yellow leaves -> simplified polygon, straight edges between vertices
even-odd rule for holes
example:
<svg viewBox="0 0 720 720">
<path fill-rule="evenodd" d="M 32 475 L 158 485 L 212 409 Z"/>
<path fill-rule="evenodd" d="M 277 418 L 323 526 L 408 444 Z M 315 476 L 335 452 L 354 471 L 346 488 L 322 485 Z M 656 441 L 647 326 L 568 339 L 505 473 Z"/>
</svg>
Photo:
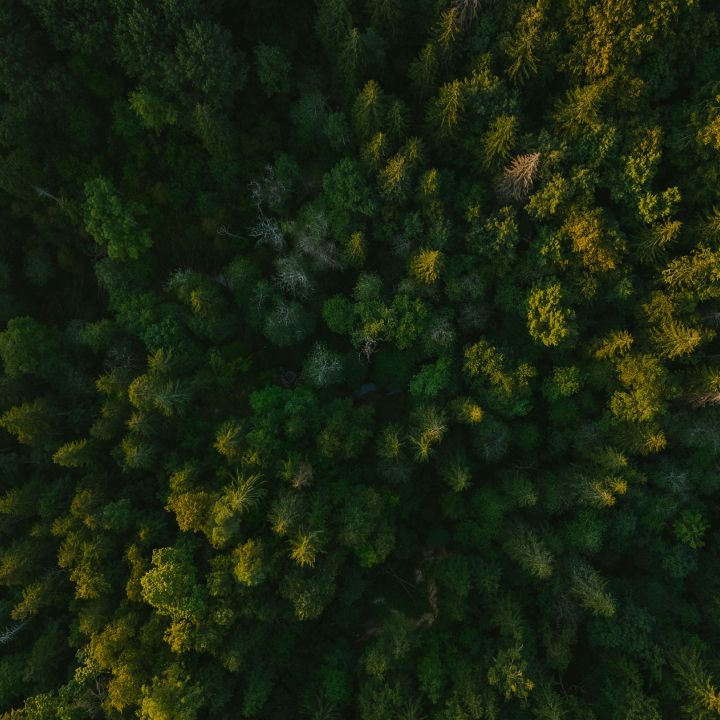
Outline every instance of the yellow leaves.
<svg viewBox="0 0 720 720">
<path fill-rule="evenodd" d="M 421 462 L 428 461 L 433 445 L 440 443 L 447 429 L 446 419 L 443 413 L 432 407 L 425 409 L 421 414 L 418 421 L 416 433 L 410 436 L 409 440 L 416 448 L 416 459 Z"/>
<path fill-rule="evenodd" d="M 456 416 L 459 421 L 471 425 L 475 425 L 481 423 L 485 414 L 481 406 L 470 398 L 461 398 L 454 404 Z"/>
<path fill-rule="evenodd" d="M 616 502 L 616 496 L 623 495 L 627 492 L 627 482 L 624 478 L 618 477 L 609 477 L 591 482 L 589 487 L 591 503 L 601 507 L 612 507 Z"/>
<path fill-rule="evenodd" d="M 516 116 L 512 115 L 501 115 L 496 118 L 483 138 L 484 161 L 487 166 L 491 165 L 496 159 L 505 160 L 507 159 L 515 142 L 518 122 Z"/>
<path fill-rule="evenodd" d="M 651 263 L 657 260 L 664 250 L 678 239 L 683 225 L 681 221 L 666 219 L 646 229 L 643 234 L 641 242 L 638 247 L 638 255 L 640 259 L 646 262 Z"/>
<path fill-rule="evenodd" d="M 77 441 L 71 441 L 61 446 L 52 456 L 52 461 L 56 464 L 62 467 L 81 467 L 86 461 L 86 457 L 87 439 L 82 439 Z"/>
<path fill-rule="evenodd" d="M 507 370 L 504 355 L 485 340 L 482 339 L 465 349 L 463 368 L 471 378 L 482 374 L 501 394 L 507 398 L 526 389 L 531 378 L 536 377 L 536 369 L 526 363 L 519 363 L 514 371 Z"/>
<path fill-rule="evenodd" d="M 380 173 L 380 179 L 384 192 L 389 195 L 398 194 L 401 190 L 403 186 L 403 181 L 405 180 L 408 167 L 407 159 L 402 153 L 398 153 L 390 158 L 385 166 Z"/>
<path fill-rule="evenodd" d="M 361 265 L 365 259 L 366 253 L 365 242 L 363 232 L 357 231 L 351 234 L 346 247 L 346 254 L 350 262 L 354 265 Z"/>
<path fill-rule="evenodd" d="M 369 80 L 358 94 L 353 106 L 353 115 L 356 127 L 363 136 L 367 137 L 378 130 L 382 121 L 384 110 L 385 101 L 384 94 L 379 84 L 374 80 Z"/>
<path fill-rule="evenodd" d="M 291 541 L 291 558 L 301 567 L 309 566 L 313 568 L 316 562 L 318 553 L 320 552 L 319 543 L 320 533 L 316 531 L 312 532 L 299 532 Z"/>
<path fill-rule="evenodd" d="M 699 130 L 697 134 L 697 140 L 703 145 L 712 147 L 715 150 L 720 151 L 720 95 L 715 98 L 716 104 L 706 125 Z"/>
<path fill-rule="evenodd" d="M 629 352 L 633 343 L 633 336 L 626 330 L 611 332 L 605 339 L 601 341 L 599 346 L 595 351 L 594 356 L 598 359 L 609 359 Z"/>
<path fill-rule="evenodd" d="M 526 703 L 530 692 L 535 688 L 535 683 L 525 676 L 527 662 L 521 658 L 521 647 L 504 649 L 499 652 L 487 674 L 489 684 L 498 688 L 506 702 L 516 698 L 522 703 Z"/>
<path fill-rule="evenodd" d="M 535 286 L 530 292 L 528 299 L 528 312 L 527 321 L 529 333 L 533 339 L 545 345 L 550 347 L 559 345 L 571 335 L 571 329 L 569 322 L 574 314 L 561 306 L 561 287 L 559 282 L 549 282 L 544 285 Z"/>
<path fill-rule="evenodd" d="M 283 537 L 289 534 L 296 522 L 299 512 L 297 496 L 293 494 L 283 494 L 276 502 L 273 507 L 269 517 L 272 529 L 274 533 Z"/>
<path fill-rule="evenodd" d="M 577 19 L 584 24 L 584 31 L 575 51 L 578 66 L 588 77 L 602 77 L 609 73 L 611 66 L 621 66 L 621 60 L 616 56 L 624 54 L 622 48 L 627 48 L 626 52 L 630 52 L 630 48 L 638 46 L 637 39 L 631 43 L 631 38 L 635 37 L 642 26 L 637 26 L 632 0 L 606 0 L 589 6 L 585 17 Z"/>
<path fill-rule="evenodd" d="M 568 91 L 565 100 L 560 106 L 555 114 L 555 120 L 563 131 L 573 138 L 587 131 L 596 132 L 601 129 L 602 125 L 599 111 L 605 96 L 608 84 L 604 82 L 597 82 L 584 86 L 577 86 Z"/>
<path fill-rule="evenodd" d="M 190 305 L 193 311 L 197 314 L 206 314 L 208 309 L 206 300 L 203 296 L 202 290 L 198 289 L 193 289 L 190 293 Z"/>
<path fill-rule="evenodd" d="M 425 172 L 420 181 L 420 191 L 425 197 L 435 195 L 438 191 L 438 170 L 434 168 Z"/>
<path fill-rule="evenodd" d="M 233 568 L 233 574 L 237 581 L 243 584 L 250 586 L 258 584 L 262 579 L 263 575 L 262 570 L 263 553 L 262 542 L 251 539 L 235 549 L 232 554 Z"/>
<path fill-rule="evenodd" d="M 468 223 L 478 222 L 482 216 L 482 208 L 481 203 L 475 202 L 470 204 L 467 208 L 466 215 L 466 219 Z"/>
<path fill-rule="evenodd" d="M 203 491 L 192 491 L 171 495 L 165 507 L 168 511 L 174 512 L 179 529 L 183 532 L 202 532 L 206 527 L 208 514 L 213 501 L 210 495 Z"/>
<path fill-rule="evenodd" d="M 474 403 L 472 403 L 465 407 L 465 415 L 467 419 L 470 424 L 477 424 L 481 422 L 484 416 L 484 412 L 480 406 Z"/>
<path fill-rule="evenodd" d="M 616 268 L 619 260 L 619 254 L 620 244 L 616 235 L 603 227 L 601 219 L 601 211 L 597 209 L 592 211 L 577 212 L 571 215 L 564 225 L 564 229 L 569 237 L 573 251 L 578 254 L 583 265 L 593 272 L 606 272 Z"/>
<path fill-rule="evenodd" d="M 651 330 L 650 337 L 658 348 L 662 356 L 669 359 L 673 359 L 692 354 L 704 338 L 703 333 L 699 330 L 679 321 L 671 321 Z"/>
<path fill-rule="evenodd" d="M 661 158 L 662 136 L 662 129 L 658 127 L 653 127 L 645 130 L 643 134 L 628 156 L 624 158 L 625 164 L 624 172 L 630 186 L 634 193 L 639 193 L 648 187 L 656 171 L 657 166 Z"/>
<path fill-rule="evenodd" d="M 387 143 L 387 136 L 379 130 L 364 147 L 362 153 L 365 159 L 371 164 L 376 166 L 380 164 L 386 153 Z"/>
<path fill-rule="evenodd" d="M 667 438 L 662 430 L 649 428 L 643 431 L 641 443 L 639 451 L 642 455 L 647 455 L 656 454 L 667 448 Z"/>
<path fill-rule="evenodd" d="M 667 383 L 667 374 L 660 360 L 652 355 L 644 354 L 625 356 L 616 361 L 615 367 L 618 379 L 625 389 L 614 392 L 610 400 L 610 410 L 617 418 L 630 422 L 647 422 L 652 420 L 664 407 L 662 399 Z"/>
<path fill-rule="evenodd" d="M 437 38 L 438 42 L 443 49 L 447 49 L 455 40 L 459 34 L 461 29 L 459 8 L 454 5 L 442 12 L 441 17 L 436 27 Z"/>
<path fill-rule="evenodd" d="M 412 165 L 422 161 L 423 155 L 423 143 L 422 139 L 414 135 L 413 137 L 409 138 L 404 147 L 403 151 L 409 163 Z"/>
<path fill-rule="evenodd" d="M 406 192 L 410 178 L 410 170 L 422 160 L 423 151 L 422 142 L 418 137 L 410 137 L 401 150 L 391 157 L 380 171 L 379 176 L 380 184 L 384 194 L 391 197 L 400 197 Z"/>
<path fill-rule="evenodd" d="M 241 448 L 242 434 L 240 426 L 230 420 L 221 426 L 216 435 L 216 439 L 213 446 L 218 453 L 228 458 L 234 458 L 238 456 Z"/>
<path fill-rule="evenodd" d="M 695 720 L 705 719 L 710 717 L 709 713 L 720 715 L 720 693 L 716 687 L 712 676 L 707 672 L 700 653 L 696 647 L 688 646 L 681 649 L 673 659 L 672 664 L 674 672 L 684 689 L 688 697 L 688 701 L 683 710 Z"/>
<path fill-rule="evenodd" d="M 255 506 L 263 496 L 264 492 L 264 483 L 259 475 L 255 474 L 246 477 L 238 473 L 231 484 L 226 488 L 223 496 L 229 508 L 233 512 L 243 513 Z"/>
<path fill-rule="evenodd" d="M 152 379 L 147 375 L 142 374 L 136 377 L 131 383 L 128 389 L 128 397 L 133 406 L 139 409 L 148 409 L 152 404 Z"/>
<path fill-rule="evenodd" d="M 412 258 L 410 265 L 410 270 L 413 277 L 421 282 L 425 284 L 432 284 L 438 280 L 443 258 L 442 253 L 438 250 L 424 249 Z"/>
<path fill-rule="evenodd" d="M 704 237 L 709 240 L 720 238 L 720 207 L 713 207 L 702 226 L 701 231 Z"/>
<path fill-rule="evenodd" d="M 443 85 L 435 102 L 435 114 L 439 121 L 440 127 L 443 132 L 448 134 L 452 132 L 459 120 L 460 115 L 464 107 L 463 83 L 456 79 Z"/>
<path fill-rule="evenodd" d="M 542 3 L 539 2 L 526 8 L 522 14 L 515 32 L 506 44 L 505 51 L 511 61 L 507 71 L 510 78 L 516 82 L 524 82 L 538 71 L 538 59 L 536 53 L 539 42 L 542 37 L 543 12 Z"/>
<path fill-rule="evenodd" d="M 717 297 L 720 293 L 720 252 L 713 250 L 705 244 L 699 244 L 690 254 L 677 257 L 671 261 L 662 273 L 663 282 L 674 290 L 690 290 L 697 294 L 700 300 L 705 300 Z"/>
</svg>

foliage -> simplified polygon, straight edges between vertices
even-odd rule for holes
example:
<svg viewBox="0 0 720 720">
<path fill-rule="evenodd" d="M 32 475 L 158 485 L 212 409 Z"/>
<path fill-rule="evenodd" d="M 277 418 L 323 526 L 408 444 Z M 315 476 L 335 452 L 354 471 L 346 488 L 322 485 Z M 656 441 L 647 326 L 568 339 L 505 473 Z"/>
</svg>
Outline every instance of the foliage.
<svg viewBox="0 0 720 720">
<path fill-rule="evenodd" d="M 384 720 L 647 720 L 720 718 L 720 336 L 720 7 L 709 0 L 407 0 L 89 1 L 5 0 L 0 5 L 0 711 L 1 720 L 281 718 Z"/>
</svg>

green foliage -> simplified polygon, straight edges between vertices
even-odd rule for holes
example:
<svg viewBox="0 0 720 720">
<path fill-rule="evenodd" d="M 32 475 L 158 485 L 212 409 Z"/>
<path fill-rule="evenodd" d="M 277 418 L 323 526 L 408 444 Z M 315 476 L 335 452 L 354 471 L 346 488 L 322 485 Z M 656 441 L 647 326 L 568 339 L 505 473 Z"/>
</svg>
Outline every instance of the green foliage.
<svg viewBox="0 0 720 720">
<path fill-rule="evenodd" d="M 685 510 L 675 524 L 674 529 L 676 535 L 679 540 L 694 549 L 702 548 L 705 544 L 703 537 L 710 526 L 707 520 L 699 513 L 688 510 Z"/>
<path fill-rule="evenodd" d="M 26 316 L 11 319 L 0 336 L 0 354 L 6 375 L 11 378 L 18 378 L 28 373 L 48 380 L 56 376 L 61 367 L 62 350 L 61 337 L 55 328 L 44 326 L 32 318 Z"/>
<path fill-rule="evenodd" d="M 98 244 L 107 248 L 108 256 L 113 260 L 136 260 L 153 245 L 148 230 L 139 228 L 134 216 L 143 210 L 138 204 L 124 204 L 118 196 L 114 187 L 107 179 L 100 177 L 85 184 L 86 203 L 85 208 L 85 228 L 93 237 Z"/>
<path fill-rule="evenodd" d="M 271 96 L 278 93 L 287 93 L 290 87 L 289 79 L 291 71 L 291 64 L 287 59 L 281 47 L 267 45 L 261 42 L 255 49 L 256 70 L 259 80 L 266 95 Z"/>
<path fill-rule="evenodd" d="M 284 718 L 383 720 L 647 720 L 720 718 L 720 582 L 719 548 L 720 326 L 720 7 L 709 0 L 359 0 L 275 1 L 4 0 L 0 5 L 0 719 L 5 720 Z"/>
</svg>

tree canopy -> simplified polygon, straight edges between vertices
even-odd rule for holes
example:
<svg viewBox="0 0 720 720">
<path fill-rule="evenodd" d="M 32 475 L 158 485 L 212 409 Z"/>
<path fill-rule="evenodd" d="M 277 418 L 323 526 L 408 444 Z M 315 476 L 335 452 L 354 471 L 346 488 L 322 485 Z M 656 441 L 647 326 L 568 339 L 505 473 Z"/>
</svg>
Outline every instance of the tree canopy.
<svg viewBox="0 0 720 720">
<path fill-rule="evenodd" d="M 0 720 L 215 720 L 305 718 L 312 720 L 709 720 L 720 717 L 720 9 L 714 0 L 165 0 L 3 0 L 0 17 Z"/>
</svg>

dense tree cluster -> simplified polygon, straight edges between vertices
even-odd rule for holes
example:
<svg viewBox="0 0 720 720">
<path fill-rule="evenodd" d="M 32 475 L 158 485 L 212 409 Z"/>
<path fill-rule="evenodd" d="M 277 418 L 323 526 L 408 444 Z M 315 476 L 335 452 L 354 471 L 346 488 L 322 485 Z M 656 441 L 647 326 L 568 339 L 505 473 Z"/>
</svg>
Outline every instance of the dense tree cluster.
<svg viewBox="0 0 720 720">
<path fill-rule="evenodd" d="M 0 5 L 0 713 L 3 720 L 307 718 L 314 720 L 643 720 L 720 718 L 720 10 L 714 0 L 4 0 Z"/>
</svg>

